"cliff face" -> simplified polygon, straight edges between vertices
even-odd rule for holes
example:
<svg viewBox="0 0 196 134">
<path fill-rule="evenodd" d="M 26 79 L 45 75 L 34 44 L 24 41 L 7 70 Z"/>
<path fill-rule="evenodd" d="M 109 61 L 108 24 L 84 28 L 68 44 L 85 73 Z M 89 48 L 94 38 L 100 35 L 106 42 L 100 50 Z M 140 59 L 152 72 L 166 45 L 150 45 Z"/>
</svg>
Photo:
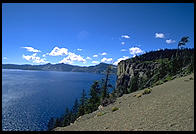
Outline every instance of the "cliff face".
<svg viewBox="0 0 196 134">
<path fill-rule="evenodd" d="M 144 81 L 147 82 L 149 78 L 155 74 L 155 72 L 160 65 L 160 63 L 156 62 L 144 62 L 140 63 L 134 62 L 130 62 L 130 60 L 124 60 L 126 61 L 122 61 L 118 64 L 117 73 L 116 89 L 119 93 L 119 97 L 120 96 L 124 93 L 126 93 L 126 89 L 129 89 L 131 85 L 131 80 L 132 82 L 133 77 L 138 77 L 137 79 L 138 85 L 141 85 L 137 88 L 143 88 L 149 85 L 147 84 L 149 83 L 144 83 Z"/>
<path fill-rule="evenodd" d="M 153 86 L 159 83 L 167 81 L 171 79 L 178 74 L 187 74 L 191 72 L 193 67 L 194 61 L 194 49 L 184 49 L 180 50 L 174 49 L 165 49 L 167 50 L 154 51 L 144 54 L 140 56 L 122 61 L 118 64 L 117 69 L 117 76 L 116 87 L 115 91 L 117 96 L 122 96 L 122 94 L 130 93 L 147 87 Z"/>
</svg>

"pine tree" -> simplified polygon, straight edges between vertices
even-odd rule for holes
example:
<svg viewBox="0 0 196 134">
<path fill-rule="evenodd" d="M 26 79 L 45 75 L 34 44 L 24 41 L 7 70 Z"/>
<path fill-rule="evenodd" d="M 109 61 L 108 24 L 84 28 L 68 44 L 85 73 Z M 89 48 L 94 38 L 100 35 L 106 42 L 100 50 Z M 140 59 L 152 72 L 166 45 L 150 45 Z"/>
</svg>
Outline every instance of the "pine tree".
<svg viewBox="0 0 196 134">
<path fill-rule="evenodd" d="M 139 77 L 137 73 L 136 75 L 131 78 L 130 86 L 128 90 L 128 93 L 131 93 L 137 90 L 138 90 L 138 79 Z"/>
<path fill-rule="evenodd" d="M 48 131 L 51 131 L 55 126 L 55 121 L 53 117 L 51 117 L 48 123 L 47 128 L 48 126 Z"/>
<path fill-rule="evenodd" d="M 68 107 L 67 106 L 65 112 L 64 116 L 63 125 L 66 126 L 70 124 L 70 112 Z"/>
<path fill-rule="evenodd" d="M 103 85 L 102 97 L 101 95 L 102 100 L 108 97 L 108 86 L 109 76 L 111 72 L 112 67 L 110 66 L 108 66 L 106 73 L 106 75 Z"/>
<path fill-rule="evenodd" d="M 86 109 L 87 99 L 85 90 L 83 89 L 81 98 L 80 99 L 80 103 L 78 111 L 78 116 L 84 115 L 86 111 Z"/>
<path fill-rule="evenodd" d="M 60 118 L 57 117 L 55 121 L 54 129 L 56 127 L 60 127 L 61 125 Z"/>
<path fill-rule="evenodd" d="M 91 87 L 89 95 L 90 95 L 89 101 L 88 105 L 89 103 L 90 112 L 91 112 L 95 111 L 98 107 L 100 103 L 99 90 L 100 90 L 98 81 L 95 81 Z"/>
<path fill-rule="evenodd" d="M 75 99 L 74 106 L 73 104 L 72 110 L 73 120 L 75 120 L 78 116 L 77 115 L 79 107 L 78 99 Z"/>
</svg>

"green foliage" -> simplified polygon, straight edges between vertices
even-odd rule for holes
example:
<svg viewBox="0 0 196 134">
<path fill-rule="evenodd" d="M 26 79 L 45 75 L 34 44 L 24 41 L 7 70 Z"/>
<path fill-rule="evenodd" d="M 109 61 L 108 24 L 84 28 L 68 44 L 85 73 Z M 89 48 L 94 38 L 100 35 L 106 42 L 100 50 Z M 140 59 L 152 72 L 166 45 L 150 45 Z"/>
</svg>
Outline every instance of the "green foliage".
<svg viewBox="0 0 196 134">
<path fill-rule="evenodd" d="M 98 115 L 96 116 L 101 116 L 107 113 L 105 112 L 100 112 L 96 114 Z"/>
<path fill-rule="evenodd" d="M 142 95 L 149 94 L 152 92 L 152 89 L 148 88 L 147 90 L 146 88 L 142 94 L 144 94 Z"/>
<path fill-rule="evenodd" d="M 168 81 L 173 80 L 173 77 L 169 75 L 169 76 L 166 77 L 163 81 L 163 82 L 167 82 Z"/>
<path fill-rule="evenodd" d="M 90 109 L 86 112 L 88 113 L 96 110 L 100 104 L 100 97 L 99 92 L 100 94 L 99 82 L 97 81 L 95 81 L 91 87 L 89 95 L 90 97 L 88 100 L 88 109 Z"/>
<path fill-rule="evenodd" d="M 130 87 L 128 89 L 128 93 L 134 92 L 134 91 L 138 90 L 138 76 L 139 78 L 138 73 L 137 75 L 132 77 L 130 83 Z"/>
<path fill-rule="evenodd" d="M 108 91 L 108 86 L 109 76 L 111 73 L 111 71 L 112 67 L 110 66 L 109 65 L 106 72 L 106 76 L 104 82 L 103 80 L 102 91 L 101 96 L 101 100 L 105 100 L 103 99 L 108 98 L 108 94 L 109 96 Z"/>
<path fill-rule="evenodd" d="M 187 39 L 190 37 L 186 36 L 184 37 L 182 37 L 178 44 L 178 47 L 185 45 L 189 40 Z"/>
<path fill-rule="evenodd" d="M 52 117 L 51 117 L 48 123 L 47 128 L 48 126 L 48 131 L 51 131 L 55 126 L 55 119 Z"/>
<path fill-rule="evenodd" d="M 119 110 L 120 109 L 116 107 L 112 107 L 112 112 Z"/>
<path fill-rule="evenodd" d="M 143 94 L 144 93 L 140 93 L 135 96 L 138 98 L 140 98 Z"/>
<path fill-rule="evenodd" d="M 81 98 L 80 99 L 80 105 L 78 111 L 78 116 L 84 115 L 86 111 L 87 107 L 87 98 L 85 90 L 83 89 Z"/>
</svg>

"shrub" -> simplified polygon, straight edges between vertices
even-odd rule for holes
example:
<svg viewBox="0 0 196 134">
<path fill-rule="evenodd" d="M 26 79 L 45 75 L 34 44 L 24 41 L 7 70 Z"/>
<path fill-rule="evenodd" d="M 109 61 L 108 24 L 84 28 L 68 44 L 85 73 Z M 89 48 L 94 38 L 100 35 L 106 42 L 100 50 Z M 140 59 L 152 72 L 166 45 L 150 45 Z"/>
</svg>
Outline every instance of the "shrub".
<svg viewBox="0 0 196 134">
<path fill-rule="evenodd" d="M 164 80 L 169 81 L 173 79 L 171 76 L 169 76 Z"/>
<path fill-rule="evenodd" d="M 112 107 L 112 112 L 119 110 L 120 109 L 116 107 Z"/>
<path fill-rule="evenodd" d="M 100 112 L 96 114 L 98 115 L 96 116 L 101 116 L 107 113 L 105 112 Z"/>
<path fill-rule="evenodd" d="M 150 94 L 152 90 L 153 89 L 147 88 L 149 89 L 145 89 L 143 93 L 143 95 L 146 94 Z"/>
<path fill-rule="evenodd" d="M 144 94 L 142 93 L 136 95 L 137 97 L 138 98 L 142 96 Z"/>
<path fill-rule="evenodd" d="M 190 76 L 189 80 L 193 80 L 192 76 L 191 78 Z"/>
</svg>

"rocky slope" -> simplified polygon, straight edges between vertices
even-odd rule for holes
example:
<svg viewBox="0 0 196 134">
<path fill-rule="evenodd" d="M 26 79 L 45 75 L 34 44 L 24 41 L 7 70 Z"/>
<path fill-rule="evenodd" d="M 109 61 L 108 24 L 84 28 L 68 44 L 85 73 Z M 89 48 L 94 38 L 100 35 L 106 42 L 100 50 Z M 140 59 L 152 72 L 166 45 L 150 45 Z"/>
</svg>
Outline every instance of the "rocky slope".
<svg viewBox="0 0 196 134">
<path fill-rule="evenodd" d="M 170 131 L 194 131 L 194 74 L 192 74 L 187 76 L 174 79 L 163 84 L 151 88 L 151 93 L 147 94 L 141 95 L 145 89 L 129 94 L 125 94 L 121 97 L 117 98 L 116 102 L 100 109 L 90 114 L 84 115 L 77 119 L 74 123 L 69 126 L 65 127 L 60 127 L 53 129 L 56 131 L 95 131 L 142 131 L 151 131 L 155 130 Z M 112 112 L 113 107 L 119 108 L 117 110 Z"/>
</svg>

